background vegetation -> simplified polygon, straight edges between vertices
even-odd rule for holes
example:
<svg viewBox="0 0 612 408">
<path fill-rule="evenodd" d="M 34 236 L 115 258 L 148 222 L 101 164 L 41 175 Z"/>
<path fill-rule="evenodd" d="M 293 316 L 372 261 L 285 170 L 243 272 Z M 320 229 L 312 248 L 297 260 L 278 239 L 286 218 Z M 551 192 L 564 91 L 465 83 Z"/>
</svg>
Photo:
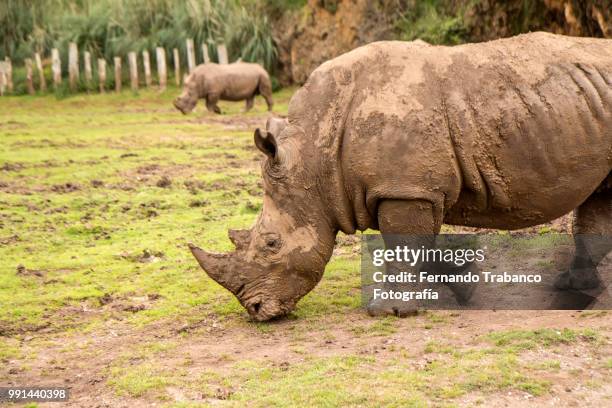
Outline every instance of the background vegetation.
<svg viewBox="0 0 612 408">
<path fill-rule="evenodd" d="M 157 46 L 165 47 L 168 53 L 173 48 L 178 48 L 186 59 L 185 38 L 194 38 L 198 60 L 201 52 L 200 44 L 209 43 L 209 55 L 216 57 L 215 43 L 227 43 L 230 59 L 260 62 L 270 70 L 275 62 L 276 52 L 267 15 L 263 11 L 263 3 L 254 1 L 222 0 L 191 0 L 183 1 L 161 0 L 7 0 L 0 8 L 0 57 L 10 56 L 17 63 L 37 52 L 48 55 L 53 47 L 59 48 L 61 52 L 67 53 L 67 42 L 76 42 L 81 50 L 88 50 L 96 57 L 104 57 L 108 60 L 117 55 L 124 55 L 129 51 L 153 50 Z"/>
<path fill-rule="evenodd" d="M 325 60 L 367 42 L 388 39 L 412 40 L 419 38 L 433 44 L 454 44 L 483 41 L 530 31 L 542 30 L 573 35 L 612 37 L 610 0 L 413 0 L 379 0 L 353 3 L 347 0 L 90 0 L 3 0 L 0 4 L 0 59 L 9 56 L 14 62 L 15 94 L 25 93 L 23 61 L 37 51 L 48 59 L 52 47 L 60 49 L 62 61 L 66 64 L 68 43 L 75 41 L 81 51 L 89 50 L 95 58 L 104 57 L 110 62 L 114 56 L 125 57 L 128 51 L 153 51 L 156 46 L 164 47 L 170 61 L 173 48 L 179 48 L 182 61 L 186 61 L 186 38 L 195 40 L 197 61 L 202 61 L 201 44 L 208 44 L 209 55 L 216 60 L 216 43 L 226 43 L 232 61 L 238 59 L 261 63 L 272 75 L 274 84 L 301 83 L 313 69 Z M 356 25 L 347 31 L 333 28 L 344 25 L 350 20 Z M 332 42 L 325 42 L 322 33 L 331 34 Z"/>
<path fill-rule="evenodd" d="M 423 1 L 413 1 L 400 16 L 397 21 L 397 28 L 400 39 L 407 40 L 421 39 L 429 43 L 436 44 L 458 44 L 467 41 L 468 30 L 464 20 L 460 14 L 455 12 L 448 7 L 448 1 L 432 0 L 425 0 Z"/>
</svg>

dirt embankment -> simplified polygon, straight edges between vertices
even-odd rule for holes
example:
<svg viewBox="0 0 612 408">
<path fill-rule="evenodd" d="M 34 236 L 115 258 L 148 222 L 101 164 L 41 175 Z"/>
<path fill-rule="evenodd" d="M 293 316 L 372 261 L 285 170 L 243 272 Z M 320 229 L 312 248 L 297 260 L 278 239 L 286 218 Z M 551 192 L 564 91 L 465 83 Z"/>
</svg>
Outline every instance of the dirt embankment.
<svg viewBox="0 0 612 408">
<path fill-rule="evenodd" d="M 430 26 L 439 24 L 439 28 L 433 27 L 434 31 L 446 30 L 449 19 L 458 18 L 462 42 L 475 42 L 510 36 L 524 32 L 540 30 L 569 35 L 612 38 L 612 9 L 610 0 L 511 0 L 502 2 L 493 0 L 441 0 L 430 8 L 425 8 L 415 0 L 309 0 L 302 9 L 285 12 L 272 23 L 279 52 L 278 76 L 282 84 L 304 83 L 311 72 L 323 62 L 359 46 L 373 41 L 397 39 L 412 39 L 401 29 L 406 27 L 405 19 L 411 19 L 409 24 L 417 24 L 421 21 Z M 437 18 L 431 18 L 432 12 Z"/>
<path fill-rule="evenodd" d="M 274 24 L 276 40 L 279 52 L 279 76 L 282 83 L 304 83 L 311 72 L 323 62 L 361 45 L 374 41 L 395 38 L 393 23 L 395 16 L 391 5 L 394 1 L 343 0 L 333 1 L 309 0 L 307 5 L 299 10 L 286 13 Z"/>
<path fill-rule="evenodd" d="M 608 0 L 513 0 L 500 2 L 492 0 L 479 0 L 464 8 L 463 16 L 464 22 L 468 30 L 468 38 L 472 41 L 485 41 L 497 38 L 511 36 L 522 32 L 539 30 L 574 36 L 601 37 L 612 38 L 612 3 Z M 458 1 L 455 3 L 468 3 L 465 1 Z"/>
</svg>

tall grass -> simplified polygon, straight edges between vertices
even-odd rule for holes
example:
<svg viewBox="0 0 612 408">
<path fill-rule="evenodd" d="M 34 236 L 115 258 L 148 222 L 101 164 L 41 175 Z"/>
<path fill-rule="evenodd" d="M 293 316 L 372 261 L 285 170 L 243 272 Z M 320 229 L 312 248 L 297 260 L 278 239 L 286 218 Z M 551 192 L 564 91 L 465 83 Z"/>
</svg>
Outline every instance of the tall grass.
<svg viewBox="0 0 612 408">
<path fill-rule="evenodd" d="M 169 56 L 173 48 L 178 48 L 184 60 L 186 56 L 185 39 L 194 38 L 198 59 L 201 59 L 201 44 L 208 44 L 209 55 L 216 56 L 216 43 L 225 42 L 231 58 L 263 63 L 269 71 L 275 64 L 277 53 L 267 18 L 259 1 L 216 0 L 2 0 L 0 6 L 0 58 L 7 56 L 18 62 L 38 51 L 48 56 L 51 48 L 58 47 L 64 54 L 67 49 L 67 42 L 75 41 L 81 50 L 88 50 L 96 57 L 104 57 L 109 60 L 116 55 L 123 56 L 129 51 L 153 50 L 157 46 L 165 47 Z"/>
</svg>

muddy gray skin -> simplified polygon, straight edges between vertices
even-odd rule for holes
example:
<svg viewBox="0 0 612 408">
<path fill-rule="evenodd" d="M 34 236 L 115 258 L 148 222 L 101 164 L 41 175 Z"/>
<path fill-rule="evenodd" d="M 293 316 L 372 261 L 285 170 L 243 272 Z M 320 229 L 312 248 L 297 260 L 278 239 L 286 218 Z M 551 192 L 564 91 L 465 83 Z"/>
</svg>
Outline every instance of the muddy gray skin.
<svg viewBox="0 0 612 408">
<path fill-rule="evenodd" d="M 262 95 L 266 101 L 269 112 L 273 106 L 271 82 L 267 73 L 264 68 L 257 64 L 240 62 L 229 64 L 219 64 L 211 63 L 198 65 L 193 72 L 186 78 L 182 93 L 174 100 L 174 106 L 184 114 L 191 112 L 195 107 L 199 99 L 204 99 L 209 112 L 222 113 L 217 104 L 219 100 L 236 101 L 246 100 L 246 112 L 253 107 L 255 95 Z"/>
<path fill-rule="evenodd" d="M 237 251 L 225 254 L 211 254 L 192 245 L 191 250 L 206 273 L 236 296 L 254 319 L 265 320 L 288 313 L 321 279 L 338 231 L 348 234 L 371 228 L 386 234 L 438 234 L 443 223 L 486 228 L 517 229 L 548 222 L 575 209 L 574 234 L 612 234 L 612 40 L 564 37 L 541 32 L 486 43 L 447 47 L 400 42 L 378 42 L 357 49 L 321 65 L 291 100 L 287 122 L 269 122 L 266 130 L 255 130 L 255 145 L 267 155 L 262 167 L 264 190 L 263 210 L 251 230 L 229 231 Z M 589 250 L 579 246 L 575 264 L 556 282 L 559 288 L 587 288 L 599 285 L 595 267 L 601 258 L 597 255 L 580 260 Z M 406 305 L 369 304 L 369 313 L 407 315 Z"/>
</svg>

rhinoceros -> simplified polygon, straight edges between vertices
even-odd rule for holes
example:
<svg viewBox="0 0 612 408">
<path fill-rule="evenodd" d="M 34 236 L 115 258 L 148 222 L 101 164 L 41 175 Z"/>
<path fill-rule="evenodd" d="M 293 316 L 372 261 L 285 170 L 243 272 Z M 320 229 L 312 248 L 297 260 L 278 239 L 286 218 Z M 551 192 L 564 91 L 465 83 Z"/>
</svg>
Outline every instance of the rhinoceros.
<svg viewBox="0 0 612 408">
<path fill-rule="evenodd" d="M 231 64 L 223 64 L 209 63 L 198 65 L 192 73 L 186 78 L 182 92 L 174 101 L 174 106 L 184 114 L 191 112 L 196 106 L 198 99 L 205 99 L 207 109 L 211 112 L 222 113 L 216 102 L 220 100 L 235 101 L 246 100 L 246 112 L 253 107 L 255 95 L 263 95 L 270 112 L 273 106 L 271 81 L 265 69 L 258 64 L 242 62 L 236 62 Z"/>
<path fill-rule="evenodd" d="M 574 210 L 574 234 L 612 234 L 612 40 L 568 37 L 544 33 L 533 33 L 490 42 L 449 47 L 397 42 L 375 42 L 323 63 L 291 99 L 287 121 L 272 120 L 265 130 L 255 130 L 255 144 L 266 156 L 262 166 L 264 195 L 262 211 L 251 230 L 230 230 L 228 235 L 237 248 L 233 253 L 210 253 L 190 244 L 193 255 L 210 277 L 233 293 L 255 321 L 262 321 L 286 314 L 320 281 L 340 230 L 347 234 L 371 228 L 386 234 L 438 234 L 443 223 L 475 227 L 518 229 L 548 222 Z M 569 270 L 557 277 L 558 288 L 587 288 L 599 285 L 595 267 L 604 255 L 589 254 L 581 245 Z M 369 312 L 401 314 L 397 309 L 370 303 Z"/>
</svg>

